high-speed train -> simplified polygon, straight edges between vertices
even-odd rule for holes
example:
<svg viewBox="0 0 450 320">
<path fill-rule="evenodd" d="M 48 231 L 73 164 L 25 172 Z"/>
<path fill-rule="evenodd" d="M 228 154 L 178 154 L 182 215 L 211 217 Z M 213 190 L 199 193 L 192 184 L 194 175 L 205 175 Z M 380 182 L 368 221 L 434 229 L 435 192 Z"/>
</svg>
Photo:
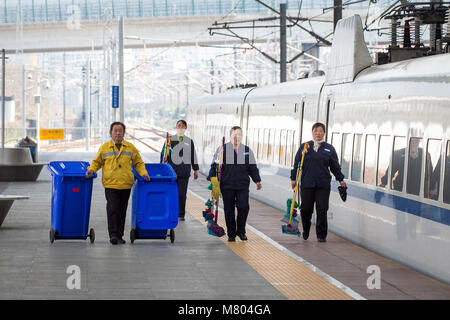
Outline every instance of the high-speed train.
<svg viewBox="0 0 450 320">
<path fill-rule="evenodd" d="M 327 139 L 336 149 L 348 187 L 348 201 L 342 202 L 337 191 L 337 183 L 333 178 L 328 216 L 329 230 L 353 242 L 446 282 L 450 284 L 450 54 L 442 54 L 381 65 L 374 65 L 364 40 L 361 17 L 355 16 L 338 21 L 326 75 L 298 80 L 267 87 L 236 90 L 199 99 L 188 107 L 189 134 L 195 141 L 201 170 L 207 174 L 214 154 L 223 136 L 229 138 L 229 129 L 235 125 L 240 125 L 244 135 L 243 143 L 249 145 L 256 157 L 261 173 L 263 189 L 258 191 L 251 185 L 251 196 L 281 210 L 285 210 L 287 199 L 293 196 L 289 176 L 295 155 L 301 143 L 312 139 L 311 129 L 314 122 L 320 121 L 327 126 Z"/>
</svg>

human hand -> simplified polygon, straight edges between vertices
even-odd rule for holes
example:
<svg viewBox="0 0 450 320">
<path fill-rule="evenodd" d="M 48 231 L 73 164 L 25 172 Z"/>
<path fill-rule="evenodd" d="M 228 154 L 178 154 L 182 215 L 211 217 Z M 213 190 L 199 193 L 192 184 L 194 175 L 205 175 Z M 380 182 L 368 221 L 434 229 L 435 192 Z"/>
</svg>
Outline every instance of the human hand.
<svg viewBox="0 0 450 320">
<path fill-rule="evenodd" d="M 148 174 L 145 174 L 141 176 L 143 177 L 145 181 L 150 181 L 150 176 Z"/>
<path fill-rule="evenodd" d="M 88 169 L 86 172 L 86 178 L 92 178 L 92 176 L 93 176 L 95 172 L 91 169 Z"/>
<path fill-rule="evenodd" d="M 194 171 L 194 180 L 197 180 L 198 178 L 198 170 Z"/>
<path fill-rule="evenodd" d="M 340 181 L 340 185 L 345 188 L 347 188 L 347 186 L 345 182 L 346 181 Z"/>
<path fill-rule="evenodd" d="M 296 181 L 291 181 L 291 188 L 294 189 L 295 189 L 296 185 Z"/>
<path fill-rule="evenodd" d="M 257 182 L 259 183 L 256 183 L 257 189 L 258 190 L 260 190 L 262 187 L 261 182 Z"/>
</svg>

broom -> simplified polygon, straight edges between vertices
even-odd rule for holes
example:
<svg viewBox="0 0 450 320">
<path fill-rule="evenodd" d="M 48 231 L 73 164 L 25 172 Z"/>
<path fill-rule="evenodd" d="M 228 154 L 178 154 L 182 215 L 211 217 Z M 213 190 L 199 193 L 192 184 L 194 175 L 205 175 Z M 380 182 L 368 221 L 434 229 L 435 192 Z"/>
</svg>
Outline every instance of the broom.
<svg viewBox="0 0 450 320">
<path fill-rule="evenodd" d="M 163 150 L 164 154 L 163 161 L 163 163 L 167 163 L 169 152 L 171 145 L 171 135 L 170 137 L 168 131 L 166 134 L 166 144 Z"/>
<path fill-rule="evenodd" d="M 290 235 L 295 235 L 300 237 L 300 232 L 298 228 L 298 221 L 296 219 L 293 224 L 293 216 L 295 204 L 295 200 L 297 196 L 299 185 L 301 181 L 300 179 L 302 171 L 303 164 L 304 158 L 306 151 L 307 143 L 305 143 L 304 146 L 301 160 L 300 165 L 297 176 L 297 180 L 295 189 L 294 193 L 293 204 L 291 204 L 289 220 L 287 225 L 281 225 L 282 233 Z"/>
</svg>

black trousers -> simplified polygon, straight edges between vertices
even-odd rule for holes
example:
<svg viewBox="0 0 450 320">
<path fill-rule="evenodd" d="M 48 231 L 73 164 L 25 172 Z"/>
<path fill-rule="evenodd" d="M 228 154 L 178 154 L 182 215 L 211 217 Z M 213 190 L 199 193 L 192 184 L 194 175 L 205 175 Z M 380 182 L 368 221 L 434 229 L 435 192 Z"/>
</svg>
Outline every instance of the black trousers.
<svg viewBox="0 0 450 320">
<path fill-rule="evenodd" d="M 249 211 L 249 189 L 244 189 L 242 190 L 221 190 L 224 206 L 225 219 L 226 223 L 227 231 L 227 235 L 230 237 L 234 237 L 238 234 L 245 234 L 245 227 Z M 237 218 L 236 220 L 235 213 L 235 208 L 237 208 Z"/>
<path fill-rule="evenodd" d="M 122 189 L 124 190 L 117 189 L 105 188 L 105 195 L 107 202 L 106 206 L 107 214 L 108 230 L 110 238 L 115 237 L 122 238 L 124 233 L 126 214 L 128 204 L 129 196 L 130 198 L 131 189 Z"/>
<path fill-rule="evenodd" d="M 328 224 L 327 226 L 327 213 L 329 205 L 330 188 L 301 188 L 301 205 L 300 207 L 302 224 L 303 226 L 303 232 L 309 233 L 311 225 L 311 220 L 314 206 L 314 202 L 316 206 L 316 213 L 317 217 L 316 222 L 316 232 L 317 238 L 325 239 L 327 235 Z"/>
<path fill-rule="evenodd" d="M 185 217 L 185 210 L 187 194 L 189 178 L 177 178 L 178 197 L 179 203 L 179 217 Z"/>
</svg>

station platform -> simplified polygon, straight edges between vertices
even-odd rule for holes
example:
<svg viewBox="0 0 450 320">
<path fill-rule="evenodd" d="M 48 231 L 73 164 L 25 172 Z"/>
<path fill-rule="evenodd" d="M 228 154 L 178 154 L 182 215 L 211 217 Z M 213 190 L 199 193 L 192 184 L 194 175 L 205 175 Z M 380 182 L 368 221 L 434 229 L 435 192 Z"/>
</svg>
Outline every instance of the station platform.
<svg viewBox="0 0 450 320">
<path fill-rule="evenodd" d="M 29 200 L 15 201 L 0 230 L 0 299 L 111 299 L 254 300 L 304 300 L 401 299 L 450 299 L 450 286 L 391 260 L 382 257 L 330 233 L 326 243 L 317 243 L 315 236 L 315 230 L 311 230 L 309 240 L 281 234 L 281 220 L 283 212 L 251 199 L 247 230 L 248 241 L 227 242 L 227 237 L 217 238 L 208 234 L 201 214 L 208 194 L 206 178 L 202 176 L 197 180 L 191 179 L 189 186 L 186 221 L 180 221 L 175 231 L 175 241 L 172 245 L 169 240 L 136 240 L 132 245 L 129 240 L 131 205 L 129 201 L 125 233 L 126 244 L 113 246 L 109 242 L 106 219 L 106 202 L 100 173 L 94 184 L 91 208 L 90 227 L 95 229 L 96 239 L 92 245 L 88 240 L 58 240 L 51 244 L 49 238 L 51 207 L 51 174 L 44 168 L 36 182 L 0 182 L 0 194 L 27 195 Z M 95 153 L 40 153 L 40 161 L 69 160 L 92 161 Z M 381 272 L 381 289 L 369 289 L 367 267 L 372 265 L 380 266 Z M 81 288 L 72 290 L 67 287 L 68 274 L 67 268 L 74 265 L 80 268 Z M 157 162 L 159 157 L 157 153 L 142 153 L 145 162 Z M 219 224 L 226 228 L 221 210 Z"/>
</svg>

